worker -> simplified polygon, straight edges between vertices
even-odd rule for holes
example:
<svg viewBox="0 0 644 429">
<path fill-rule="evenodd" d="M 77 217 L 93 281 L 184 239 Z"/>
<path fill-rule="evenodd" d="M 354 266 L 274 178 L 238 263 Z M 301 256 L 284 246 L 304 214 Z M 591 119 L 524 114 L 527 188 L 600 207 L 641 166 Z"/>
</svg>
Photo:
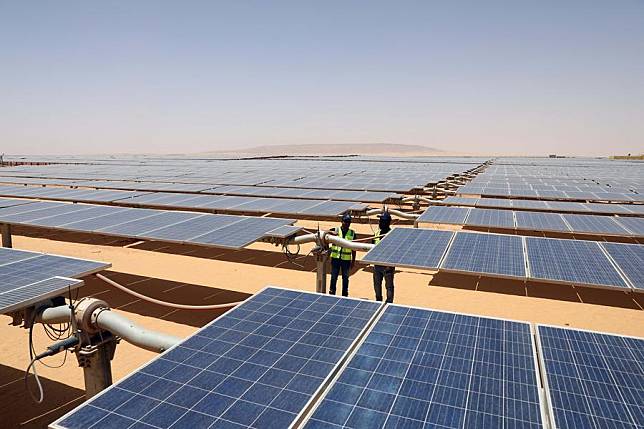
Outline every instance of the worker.
<svg viewBox="0 0 644 429">
<path fill-rule="evenodd" d="M 378 265 L 374 265 L 373 280 L 376 301 L 383 301 L 382 288 L 383 277 L 384 278 L 386 291 L 386 303 L 392 303 L 394 298 L 394 274 L 396 268 Z M 374 236 L 373 244 L 378 244 L 381 240 L 390 230 L 391 220 L 391 216 L 387 210 L 379 217 L 379 227 Z"/>
<path fill-rule="evenodd" d="M 335 244 L 331 244 L 331 277 L 329 293 L 335 296 L 338 275 L 341 270 L 342 276 L 342 296 L 348 296 L 349 278 L 349 273 L 355 262 L 356 252 L 348 248 L 344 248 Z M 342 218 L 341 228 L 336 231 L 338 237 L 346 240 L 351 241 L 355 238 L 355 232 L 350 227 L 352 219 L 349 213 L 345 213 Z"/>
</svg>

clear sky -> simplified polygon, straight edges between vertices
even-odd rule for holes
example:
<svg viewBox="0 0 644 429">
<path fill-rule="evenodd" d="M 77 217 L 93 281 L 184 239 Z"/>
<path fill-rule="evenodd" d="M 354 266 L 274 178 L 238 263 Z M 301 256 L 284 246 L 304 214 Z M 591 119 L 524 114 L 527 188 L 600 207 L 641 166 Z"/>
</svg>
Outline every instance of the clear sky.
<svg viewBox="0 0 644 429">
<path fill-rule="evenodd" d="M 5 153 L 190 152 L 243 148 L 257 145 L 321 143 L 389 143 L 426 145 L 450 151 L 485 153 L 532 154 L 562 153 L 593 155 L 644 151 L 644 0 L 462 1 L 140 1 L 0 1 L 0 146 Z"/>
</svg>

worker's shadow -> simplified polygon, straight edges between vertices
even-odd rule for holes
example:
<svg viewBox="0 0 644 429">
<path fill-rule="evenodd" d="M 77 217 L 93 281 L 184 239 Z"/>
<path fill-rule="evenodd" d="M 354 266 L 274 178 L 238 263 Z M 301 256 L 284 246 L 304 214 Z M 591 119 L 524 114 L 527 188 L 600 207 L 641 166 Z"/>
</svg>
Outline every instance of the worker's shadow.
<svg viewBox="0 0 644 429">
<path fill-rule="evenodd" d="M 25 388 L 24 379 L 24 370 L 11 367 L 0 364 L 0 415 L 2 419 L 1 428 L 18 428 L 25 429 L 46 428 L 48 424 L 66 413 L 84 401 L 85 397 L 84 390 L 75 388 L 62 383 L 39 376 L 44 392 L 44 401 L 40 404 L 35 403 Z M 38 394 L 38 389 L 32 376 L 29 377 L 29 386 L 36 396 Z M 55 364 L 62 359 L 62 355 L 50 359 L 49 364 Z M 73 355 L 66 358 L 76 360 Z"/>
</svg>

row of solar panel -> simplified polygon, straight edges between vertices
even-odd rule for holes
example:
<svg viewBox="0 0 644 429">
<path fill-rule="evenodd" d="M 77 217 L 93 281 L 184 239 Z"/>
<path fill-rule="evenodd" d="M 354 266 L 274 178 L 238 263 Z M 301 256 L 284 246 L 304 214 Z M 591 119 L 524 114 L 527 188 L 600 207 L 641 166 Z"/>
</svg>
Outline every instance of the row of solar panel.
<svg viewBox="0 0 644 429">
<path fill-rule="evenodd" d="M 53 187 L 10 187 L 0 186 L 0 195 L 18 197 L 36 198 L 80 202 L 108 202 L 120 205 L 133 206 L 141 205 L 162 207 L 193 208 L 226 211 L 268 213 L 292 215 L 327 216 L 338 216 L 350 210 L 364 210 L 368 207 L 359 203 L 345 201 L 323 201 L 319 200 L 226 196 L 157 192 L 147 193 L 132 191 L 76 189 Z"/>
<path fill-rule="evenodd" d="M 271 288 L 266 289 L 222 316 L 153 361 L 53 423 L 53 429 L 158 427 L 162 428 L 228 427 L 267 428 L 305 427 L 310 428 L 425 428 L 429 427 L 462 428 L 501 427 L 541 428 L 640 427 L 644 424 L 641 398 L 644 393 L 644 340 L 632 338 L 538 325 L 534 337 L 528 323 L 386 304 Z M 545 382 L 546 396 L 540 395 L 542 377 Z"/>
<path fill-rule="evenodd" d="M 601 235 L 640 237 L 644 237 L 644 218 L 638 217 L 619 217 L 583 214 L 566 214 L 475 208 L 471 208 L 440 206 L 431 206 L 418 218 L 417 223 L 452 224 L 482 227 L 510 229 L 540 231 L 547 231 Z"/>
<path fill-rule="evenodd" d="M 193 192 L 220 195 L 254 196 L 263 197 L 280 197 L 345 201 L 381 203 L 390 199 L 396 198 L 400 195 L 390 192 L 380 192 L 368 191 L 312 189 L 258 186 L 240 186 L 192 183 L 144 182 L 115 180 L 111 181 L 103 180 L 74 180 L 21 177 L 0 177 L 0 183 L 15 184 L 32 184 L 65 186 L 100 189 L 158 192 L 158 191 L 179 192 Z"/>
<path fill-rule="evenodd" d="M 241 248 L 265 236 L 271 231 L 283 226 L 292 224 L 295 220 L 260 217 L 253 217 L 142 209 L 85 204 L 75 204 L 40 201 L 0 209 L 0 223 L 50 228 L 150 240 L 167 241 L 236 249 Z"/>
<path fill-rule="evenodd" d="M 544 238 L 471 232 L 460 232 L 414 228 L 395 228 L 378 244 L 363 257 L 362 261 L 375 265 L 400 266 L 524 279 L 569 284 L 644 291 L 644 245 Z"/>
<path fill-rule="evenodd" d="M 76 280 L 87 275 L 109 268 L 110 264 L 106 263 L 27 251 L 23 251 L 6 248 L 0 248 L 0 314 L 6 314 L 24 307 L 54 296 L 67 293 L 69 289 L 74 289 L 82 285 L 82 281 Z"/>
<path fill-rule="evenodd" d="M 608 201 L 623 202 L 644 202 L 644 195 L 641 194 L 629 193 L 591 191 L 561 191 L 535 190 L 520 188 L 501 188 L 479 187 L 472 185 L 466 185 L 461 187 L 457 190 L 457 194 L 464 195 L 475 195 L 495 197 L 499 196 L 510 197 L 526 197 L 543 199 L 564 200 Z"/>
<path fill-rule="evenodd" d="M 451 196 L 442 200 L 442 204 L 449 205 L 468 206 L 484 208 L 496 208 L 544 211 L 569 212 L 601 214 L 613 214 L 636 215 L 644 216 L 644 204 L 619 204 L 597 203 L 587 203 L 556 201 L 524 200 L 519 199 L 493 198 L 477 198 L 455 197 Z"/>
</svg>

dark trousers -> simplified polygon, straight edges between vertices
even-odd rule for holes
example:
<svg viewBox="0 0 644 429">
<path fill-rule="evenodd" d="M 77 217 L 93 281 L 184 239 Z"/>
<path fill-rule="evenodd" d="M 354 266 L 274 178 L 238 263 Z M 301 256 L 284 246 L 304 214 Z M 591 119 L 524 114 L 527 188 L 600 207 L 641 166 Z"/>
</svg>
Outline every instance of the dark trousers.
<svg viewBox="0 0 644 429">
<path fill-rule="evenodd" d="M 331 258 L 331 276 L 329 293 L 335 296 L 336 292 L 337 279 L 341 270 L 342 276 L 342 296 L 348 296 L 349 278 L 349 274 L 350 270 L 351 262 L 350 260 L 344 260 L 337 258 Z"/>
<path fill-rule="evenodd" d="M 383 298 L 382 293 L 382 282 L 384 277 L 385 282 L 386 294 L 386 303 L 392 303 L 394 298 L 394 276 L 395 268 L 376 265 L 374 266 L 373 277 L 374 289 L 377 301 L 382 301 Z"/>
</svg>

